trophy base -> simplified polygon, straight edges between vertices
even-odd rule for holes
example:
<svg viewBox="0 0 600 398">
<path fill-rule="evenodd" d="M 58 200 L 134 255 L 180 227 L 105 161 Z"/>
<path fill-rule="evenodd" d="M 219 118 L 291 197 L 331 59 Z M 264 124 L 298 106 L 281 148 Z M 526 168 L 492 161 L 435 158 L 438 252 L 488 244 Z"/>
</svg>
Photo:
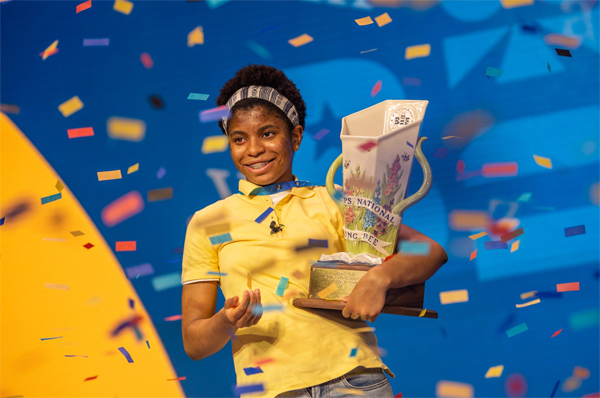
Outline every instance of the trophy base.
<svg viewBox="0 0 600 398">
<path fill-rule="evenodd" d="M 342 311 L 346 305 L 343 301 L 336 300 L 314 299 L 306 298 L 307 299 L 298 298 L 293 300 L 293 304 L 295 307 L 319 309 L 337 310 Z M 419 317 L 423 310 L 419 308 L 415 308 L 398 306 L 383 306 L 382 313 L 398 315 L 412 316 Z M 425 310 L 425 314 L 421 317 L 436 319 L 438 318 L 438 312 L 431 310 Z"/>
</svg>

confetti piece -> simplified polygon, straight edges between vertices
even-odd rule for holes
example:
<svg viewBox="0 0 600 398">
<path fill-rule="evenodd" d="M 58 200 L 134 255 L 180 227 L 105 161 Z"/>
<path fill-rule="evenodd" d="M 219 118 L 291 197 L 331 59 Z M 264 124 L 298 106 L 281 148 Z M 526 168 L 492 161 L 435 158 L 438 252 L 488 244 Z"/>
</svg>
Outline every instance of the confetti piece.
<svg viewBox="0 0 600 398">
<path fill-rule="evenodd" d="M 565 49 L 561 49 L 555 48 L 557 55 L 565 57 L 572 57 L 572 56 L 569 50 Z"/>
<path fill-rule="evenodd" d="M 567 47 L 571 49 L 576 49 L 580 46 L 581 42 L 579 38 L 575 37 L 571 37 L 560 34 L 555 33 L 551 33 L 544 36 L 544 41 L 547 45 L 554 46 L 558 45 L 563 47 Z"/>
<path fill-rule="evenodd" d="M 550 73 L 551 73 L 551 67 L 549 63 L 547 63 L 547 68 Z"/>
<path fill-rule="evenodd" d="M 482 232 L 472 235 L 470 235 L 469 238 L 473 240 L 476 240 L 484 236 L 488 235 L 488 233 L 486 232 Z"/>
<path fill-rule="evenodd" d="M 68 285 L 60 284 L 48 283 L 44 283 L 45 287 L 51 289 L 66 290 L 70 290 L 69 286 Z"/>
<path fill-rule="evenodd" d="M 580 388 L 581 384 L 581 380 L 577 378 L 573 377 L 568 377 L 562 385 L 562 388 L 563 392 L 571 392 L 576 390 Z"/>
<path fill-rule="evenodd" d="M 412 77 L 406 77 L 402 79 L 402 84 L 407 86 L 411 86 L 420 87 L 421 85 L 421 79 Z"/>
<path fill-rule="evenodd" d="M 264 388 L 263 384 L 252 384 L 254 385 L 236 386 L 234 389 L 234 393 L 239 395 L 257 392 L 264 392 Z"/>
<path fill-rule="evenodd" d="M 125 269 L 126 274 L 129 279 L 132 279 L 136 277 L 150 275 L 154 273 L 153 266 L 149 263 L 145 263 L 143 264 L 126 268 Z"/>
<path fill-rule="evenodd" d="M 580 378 L 578 379 L 584 380 L 588 379 L 590 377 L 590 373 L 589 369 L 579 366 L 575 366 L 574 370 L 573 371 L 573 377 Z"/>
<path fill-rule="evenodd" d="M 358 147 L 362 152 L 368 151 L 374 147 L 378 146 L 377 145 L 377 143 L 372 141 L 359 145 Z"/>
<path fill-rule="evenodd" d="M 162 109 L 164 106 L 162 99 L 158 96 L 157 95 L 153 95 L 149 97 L 149 100 L 153 108 L 158 109 Z"/>
<path fill-rule="evenodd" d="M 180 381 L 185 380 L 188 378 L 184 376 L 182 377 L 178 377 L 171 379 L 165 379 L 168 381 Z"/>
<path fill-rule="evenodd" d="M 223 105 L 218 107 L 202 111 L 199 114 L 200 122 L 204 123 L 216 121 L 221 121 L 223 117 L 228 119 L 232 116 L 229 109 L 226 105 Z"/>
<path fill-rule="evenodd" d="M 88 356 L 82 355 L 65 355 L 65 357 L 81 357 L 88 358 Z"/>
<path fill-rule="evenodd" d="M 299 270 L 297 270 L 293 272 L 292 275 L 293 276 L 298 279 L 302 279 L 304 277 L 304 273 Z"/>
<path fill-rule="evenodd" d="M 255 365 L 259 365 L 257 366 L 263 365 L 269 363 L 271 363 L 275 361 L 273 358 L 265 358 L 263 359 L 262 359 L 255 361 Z"/>
<path fill-rule="evenodd" d="M 41 341 L 56 339 L 63 338 L 63 336 L 60 336 L 56 337 L 51 337 L 45 338 L 41 338 Z"/>
<path fill-rule="evenodd" d="M 158 179 L 162 179 L 166 173 L 166 169 L 165 171 L 164 167 L 162 167 L 157 171 L 157 175 L 156 173 Z"/>
<path fill-rule="evenodd" d="M 340 388 L 335 388 L 333 391 L 338 393 L 352 395 L 364 395 L 364 392 L 361 390 L 356 389 Z"/>
<path fill-rule="evenodd" d="M 128 168 L 127 173 L 128 174 L 134 173 L 135 172 L 139 170 L 139 163 L 136 163 Z"/>
<path fill-rule="evenodd" d="M 485 245 L 485 249 L 488 250 L 503 249 L 507 249 L 508 247 L 507 243 L 502 241 L 486 241 L 484 243 Z"/>
<path fill-rule="evenodd" d="M 359 52 L 362 53 L 360 54 L 372 52 L 377 50 L 377 48 L 372 49 Z"/>
<path fill-rule="evenodd" d="M 212 271 L 208 271 L 207 273 L 206 271 L 206 275 L 211 275 L 222 276 L 226 276 L 229 274 L 225 273 Z"/>
<path fill-rule="evenodd" d="M 276 296 L 282 297 L 284 292 L 287 287 L 289 280 L 289 279 L 285 277 L 281 277 L 279 281 L 278 286 L 275 293 Z"/>
<path fill-rule="evenodd" d="M 532 193 L 523 193 L 517 200 L 517 202 L 528 202 L 530 199 L 532 195 Z"/>
<path fill-rule="evenodd" d="M 493 366 L 489 368 L 485 375 L 485 378 L 496 378 L 501 377 L 502 373 L 503 373 L 504 367 L 503 365 L 496 365 L 498 366 Z"/>
<path fill-rule="evenodd" d="M 93 380 L 97 379 L 99 375 L 95 375 L 97 376 L 92 376 L 85 379 L 84 382 L 87 381 Z"/>
<path fill-rule="evenodd" d="M 130 14 L 132 10 L 134 5 L 132 2 L 125 0 L 115 0 L 113 7 L 114 10 L 123 14 L 128 15 Z"/>
<path fill-rule="evenodd" d="M 129 363 L 133 363 L 134 362 L 127 350 L 123 347 L 119 347 L 118 349 L 123 355 L 127 360 Z"/>
<path fill-rule="evenodd" d="M 39 55 L 41 55 L 43 60 L 47 59 L 48 57 L 57 53 L 58 51 L 57 46 L 59 41 L 57 40 L 56 40 Z"/>
<path fill-rule="evenodd" d="M 350 353 L 350 357 L 355 357 L 357 353 L 358 348 L 353 348 Z"/>
<path fill-rule="evenodd" d="M 259 367 L 248 367 L 243 369 L 246 375 L 251 375 L 263 373 L 262 369 Z"/>
<path fill-rule="evenodd" d="M 519 228 L 519 229 L 513 231 L 505 234 L 500 236 L 502 237 L 501 238 L 502 242 L 507 242 L 523 234 L 523 228 Z"/>
<path fill-rule="evenodd" d="M 265 28 L 261 30 L 261 33 L 264 33 L 277 28 L 280 25 L 276 25 L 272 26 Z"/>
<path fill-rule="evenodd" d="M 89 243 L 87 243 L 84 245 L 82 246 L 89 250 L 90 249 L 93 247 L 94 247 L 94 245 L 88 242 Z"/>
<path fill-rule="evenodd" d="M 136 241 L 118 241 L 116 242 L 115 243 L 115 251 L 119 252 L 124 251 L 136 251 Z"/>
<path fill-rule="evenodd" d="M 454 136 L 446 136 L 441 138 L 445 140 L 446 139 L 456 138 L 461 139 L 462 139 L 462 137 Z"/>
<path fill-rule="evenodd" d="M 128 301 L 129 306 L 132 310 L 133 308 L 134 310 L 135 302 L 133 299 L 129 298 Z"/>
<path fill-rule="evenodd" d="M 423 309 L 420 314 L 419 317 L 423 317 L 426 313 L 427 310 L 425 309 Z"/>
<path fill-rule="evenodd" d="M 518 166 L 517 162 L 499 162 L 497 163 L 487 163 L 483 164 L 482 169 L 482 176 L 486 178 L 505 177 L 509 177 L 518 175 Z"/>
<path fill-rule="evenodd" d="M 246 44 L 249 49 L 261 57 L 265 59 L 269 59 L 271 58 L 271 54 L 266 48 L 251 40 L 248 40 Z"/>
<path fill-rule="evenodd" d="M 487 67 L 486 71 L 485 72 L 485 76 L 499 78 L 503 74 L 503 70 L 491 67 Z"/>
<path fill-rule="evenodd" d="M 204 44 L 204 35 L 202 26 L 198 26 L 188 34 L 187 39 L 187 43 L 188 47 L 192 47 L 196 45 L 200 45 Z"/>
<path fill-rule="evenodd" d="M 517 240 L 511 244 L 510 253 L 512 253 L 518 250 L 520 245 L 520 240 Z"/>
<path fill-rule="evenodd" d="M 69 139 L 84 137 L 90 136 L 94 136 L 94 132 L 92 127 L 86 127 L 84 128 L 68 129 L 67 131 Z"/>
<path fill-rule="evenodd" d="M 155 291 L 161 291 L 180 286 L 181 284 L 181 272 L 176 272 L 162 275 L 152 278 L 151 282 Z"/>
<path fill-rule="evenodd" d="M 256 315 L 260 314 L 262 312 L 273 312 L 282 311 L 284 310 L 284 306 L 280 304 L 271 304 L 269 305 L 264 305 L 263 304 L 262 309 L 258 308 L 256 308 Z"/>
<path fill-rule="evenodd" d="M 64 117 L 68 117 L 73 114 L 75 113 L 84 107 L 84 105 L 77 95 L 61 104 L 58 108 L 61 113 L 62 113 Z"/>
<path fill-rule="evenodd" d="M 470 384 L 451 381 L 439 380 L 436 385 L 436 397 L 440 398 L 444 397 L 461 398 L 472 398 L 474 395 L 474 390 L 472 385 Z"/>
<path fill-rule="evenodd" d="M 269 207 L 269 208 L 262 213 L 262 214 L 258 216 L 255 220 L 256 223 L 261 223 L 274 209 L 271 207 Z"/>
<path fill-rule="evenodd" d="M 146 341 L 146 343 L 149 350 L 150 348 L 150 346 L 148 341 Z"/>
<path fill-rule="evenodd" d="M 20 113 L 20 109 L 18 106 L 14 105 L 4 104 L 0 104 L 0 112 L 16 114 L 18 114 Z"/>
<path fill-rule="evenodd" d="M 428 255 L 430 251 L 430 244 L 427 242 L 421 242 L 413 241 L 401 240 L 398 246 L 398 250 L 403 254 L 421 256 Z"/>
<path fill-rule="evenodd" d="M 561 329 L 557 331 L 550 337 L 552 338 L 558 335 L 562 332 L 563 329 Z"/>
<path fill-rule="evenodd" d="M 529 291 L 531 292 L 526 292 L 521 294 L 520 297 L 523 300 L 528 298 L 533 297 L 536 295 L 537 291 Z"/>
<path fill-rule="evenodd" d="M 311 248 L 328 248 L 328 240 L 323 240 L 309 239 L 308 242 L 308 247 Z"/>
<path fill-rule="evenodd" d="M 447 148 L 436 148 L 436 149 L 433 154 L 433 157 L 442 159 L 446 158 L 447 155 L 449 151 Z"/>
<path fill-rule="evenodd" d="M 409 147 L 414 148 L 414 147 L 411 143 L 407 141 L 406 143 Z"/>
<path fill-rule="evenodd" d="M 378 26 L 381 27 L 386 25 L 392 22 L 392 20 L 388 13 L 387 12 L 385 13 L 380 15 L 374 18 Z"/>
<path fill-rule="evenodd" d="M 470 256 L 470 261 L 471 261 L 477 257 L 477 249 L 473 251 Z"/>
<path fill-rule="evenodd" d="M 109 227 L 114 226 L 139 213 L 144 209 L 144 202 L 139 192 L 135 191 L 131 191 L 107 205 L 101 212 L 101 217 L 105 225 Z"/>
<path fill-rule="evenodd" d="M 526 303 L 518 304 L 516 304 L 516 308 L 522 308 L 540 303 L 540 298 L 533 300 Z"/>
<path fill-rule="evenodd" d="M 4 225 L 5 219 L 5 217 L 2 217 L 0 220 L 0 226 L 3 225 Z"/>
<path fill-rule="evenodd" d="M 224 234 L 210 237 L 210 241 L 212 245 L 214 245 L 228 242 L 232 241 L 232 238 L 229 232 Z"/>
<path fill-rule="evenodd" d="M 364 26 L 369 25 L 374 23 L 370 16 L 368 16 L 363 18 L 357 19 L 355 19 L 355 22 L 360 26 Z"/>
<path fill-rule="evenodd" d="M 556 383 L 550 396 L 550 398 L 553 398 L 554 397 L 557 390 L 560 384 L 560 380 L 559 379 Z"/>
<path fill-rule="evenodd" d="M 77 5 L 76 9 L 76 13 L 78 13 L 84 10 L 91 8 L 92 4 L 91 0 L 89 0 L 85 2 L 78 5 Z"/>
<path fill-rule="evenodd" d="M 97 172 L 98 180 L 99 181 L 104 181 L 109 180 L 120 179 L 122 178 L 121 171 L 119 170 L 111 170 L 113 171 Z"/>
<path fill-rule="evenodd" d="M 339 289 L 338 288 L 335 284 L 334 284 L 332 284 L 330 285 L 317 294 L 320 298 L 324 299 L 329 295 Z"/>
<path fill-rule="evenodd" d="M 380 91 L 382 87 L 382 81 L 380 80 L 375 83 L 375 84 L 372 88 L 371 93 L 371 97 L 375 97 Z"/>
<path fill-rule="evenodd" d="M 373 332 L 376 330 L 374 327 L 361 327 L 363 328 L 358 328 L 352 330 L 356 333 Z"/>
<path fill-rule="evenodd" d="M 173 188 L 171 187 L 165 187 L 167 188 L 162 188 L 153 190 L 149 190 L 147 193 L 147 198 L 148 202 L 153 202 L 160 201 L 169 200 L 173 198 Z"/>
<path fill-rule="evenodd" d="M 187 99 L 190 100 L 200 100 L 204 101 L 208 99 L 209 98 L 209 94 L 191 93 L 190 93 Z"/>
<path fill-rule="evenodd" d="M 534 0 L 500 0 L 501 4 L 504 9 L 508 9 L 525 6 L 529 6 L 534 4 Z"/>
<path fill-rule="evenodd" d="M 224 135 L 218 136 L 209 136 L 204 138 L 203 143 L 200 151 L 204 154 L 223 152 L 227 150 L 229 146 L 229 142 L 228 137 Z"/>
<path fill-rule="evenodd" d="M 61 242 L 66 242 L 66 239 L 62 238 L 43 238 L 44 241 L 48 241 Z"/>
<path fill-rule="evenodd" d="M 302 34 L 302 35 L 292 39 L 288 40 L 288 43 L 295 47 L 297 47 L 305 45 L 313 41 L 314 39 L 310 35 L 306 34 Z"/>
<path fill-rule="evenodd" d="M 465 288 L 460 290 L 446 291 L 439 293 L 440 301 L 442 305 L 458 303 L 467 302 L 469 301 L 468 292 Z"/>
<path fill-rule="evenodd" d="M 395 398 L 403 398 L 403 396 L 401 392 L 399 393 L 398 394 L 393 397 Z"/>
<path fill-rule="evenodd" d="M 405 59 L 408 60 L 419 58 L 427 57 L 429 56 L 431 51 L 431 47 L 430 44 L 421 44 L 423 45 L 418 45 L 410 46 L 405 49 Z"/>
<path fill-rule="evenodd" d="M 331 131 L 327 129 L 321 129 L 319 132 L 312 137 L 313 139 L 318 141 L 320 140 Z"/>
<path fill-rule="evenodd" d="M 578 291 L 580 290 L 580 286 L 579 282 L 572 282 L 574 283 L 569 283 L 557 284 L 557 292 L 577 291 Z"/>
<path fill-rule="evenodd" d="M 146 131 L 146 125 L 144 121 L 135 119 L 116 117 L 110 117 L 107 122 L 107 129 L 109 137 L 116 139 L 135 142 L 139 142 L 144 139 Z"/>
<path fill-rule="evenodd" d="M 223 234 L 229 231 L 230 231 L 230 223 L 226 222 L 228 223 L 223 223 L 210 225 L 205 227 L 204 229 L 207 236 L 211 236 Z"/>
<path fill-rule="evenodd" d="M 552 164 L 551 159 L 539 156 L 538 156 L 534 154 L 533 156 L 536 163 L 540 166 L 545 168 L 552 169 Z"/>
<path fill-rule="evenodd" d="M 579 235 L 586 234 L 585 225 L 580 225 L 578 226 L 568 227 L 564 228 L 565 233 L 565 237 L 570 237 Z"/>
<path fill-rule="evenodd" d="M 151 57 L 148 53 L 142 53 L 140 56 L 140 60 L 143 65 L 146 69 L 151 69 L 153 66 L 153 61 Z"/>
<path fill-rule="evenodd" d="M 509 338 L 521 333 L 522 333 L 528 330 L 526 323 L 522 323 L 512 328 L 507 330 L 506 333 Z"/>
<path fill-rule="evenodd" d="M 98 39 L 83 39 L 83 46 L 109 46 L 109 38 L 100 38 Z"/>
<path fill-rule="evenodd" d="M 173 321 L 177 321 L 182 319 L 182 315 L 171 315 L 173 316 L 166 317 L 165 316 L 164 321 L 168 321 L 166 322 Z"/>
</svg>

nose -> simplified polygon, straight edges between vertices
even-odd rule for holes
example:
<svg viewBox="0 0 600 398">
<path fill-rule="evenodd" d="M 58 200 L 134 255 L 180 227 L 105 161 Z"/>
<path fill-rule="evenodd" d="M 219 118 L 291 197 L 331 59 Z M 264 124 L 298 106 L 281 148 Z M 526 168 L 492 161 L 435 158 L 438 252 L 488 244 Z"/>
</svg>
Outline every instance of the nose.
<svg viewBox="0 0 600 398">
<path fill-rule="evenodd" d="M 260 156 L 265 150 L 265 149 L 260 140 L 253 137 L 249 139 L 248 146 L 248 152 L 247 152 L 249 156 L 256 157 Z"/>
</svg>

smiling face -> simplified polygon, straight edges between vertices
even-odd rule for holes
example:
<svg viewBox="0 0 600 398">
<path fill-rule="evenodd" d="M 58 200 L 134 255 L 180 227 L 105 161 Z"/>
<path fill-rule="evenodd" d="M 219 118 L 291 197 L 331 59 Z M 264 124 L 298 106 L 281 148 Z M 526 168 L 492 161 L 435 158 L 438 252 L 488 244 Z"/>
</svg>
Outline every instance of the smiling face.
<svg viewBox="0 0 600 398">
<path fill-rule="evenodd" d="M 245 176 L 247 180 L 257 185 L 264 186 L 275 183 L 293 180 L 292 167 L 293 153 L 298 150 L 302 139 L 303 127 L 298 125 L 289 133 L 287 123 L 272 111 L 262 106 L 255 106 L 248 109 L 238 109 L 228 123 L 230 150 L 231 156 L 237 169 Z"/>
</svg>

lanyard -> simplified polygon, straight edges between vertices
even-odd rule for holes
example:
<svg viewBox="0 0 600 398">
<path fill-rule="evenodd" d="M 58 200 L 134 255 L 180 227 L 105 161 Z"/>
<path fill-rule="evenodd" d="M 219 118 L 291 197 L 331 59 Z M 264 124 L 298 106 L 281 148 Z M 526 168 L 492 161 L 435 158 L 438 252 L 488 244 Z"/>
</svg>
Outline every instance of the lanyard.
<svg viewBox="0 0 600 398">
<path fill-rule="evenodd" d="M 295 187 L 300 187 L 313 186 L 315 185 L 307 181 L 288 181 L 284 182 L 276 183 L 265 186 L 255 188 L 248 196 L 265 195 L 271 195 L 279 192 L 288 190 Z"/>
</svg>

